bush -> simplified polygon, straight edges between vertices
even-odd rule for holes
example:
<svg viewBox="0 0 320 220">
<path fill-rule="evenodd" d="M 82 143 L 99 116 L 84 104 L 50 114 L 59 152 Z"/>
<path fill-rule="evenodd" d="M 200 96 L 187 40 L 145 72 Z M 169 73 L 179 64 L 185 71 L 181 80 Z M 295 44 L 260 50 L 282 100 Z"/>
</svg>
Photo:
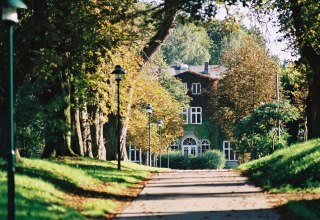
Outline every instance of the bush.
<svg viewBox="0 0 320 220">
<path fill-rule="evenodd" d="M 190 159 L 186 156 L 183 155 L 179 152 L 170 152 L 169 155 L 169 167 L 173 169 L 189 169 L 190 165 Z M 161 167 L 167 167 L 168 165 L 168 154 L 163 154 L 161 160 Z"/>
<path fill-rule="evenodd" d="M 224 167 L 226 162 L 226 160 L 221 151 L 215 150 L 209 150 L 200 156 L 199 159 L 199 160 L 203 161 L 200 163 L 203 164 L 203 168 L 201 169 L 219 169 Z"/>
<path fill-rule="evenodd" d="M 223 168 L 225 165 L 226 161 L 223 155 L 220 151 L 216 150 L 210 150 L 201 155 L 197 157 L 189 156 L 185 156 L 180 153 L 182 152 L 173 152 L 169 153 L 169 167 L 173 169 L 216 169 Z M 167 165 L 168 155 L 166 155 L 168 154 L 162 155 L 162 160 L 161 167 L 167 167 Z"/>
</svg>

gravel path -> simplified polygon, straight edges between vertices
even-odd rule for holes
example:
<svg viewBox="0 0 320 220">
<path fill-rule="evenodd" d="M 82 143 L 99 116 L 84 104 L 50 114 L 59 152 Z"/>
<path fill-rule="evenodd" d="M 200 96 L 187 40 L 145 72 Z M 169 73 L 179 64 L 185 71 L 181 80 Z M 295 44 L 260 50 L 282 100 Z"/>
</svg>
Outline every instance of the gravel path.
<svg viewBox="0 0 320 220">
<path fill-rule="evenodd" d="M 206 170 L 196 171 L 186 170 L 184 171 L 178 170 L 170 172 L 157 174 L 148 182 L 143 190 L 137 198 L 115 218 L 124 220 L 131 219 L 176 219 L 196 220 L 205 219 L 235 219 L 239 220 L 260 219 L 279 219 L 280 217 L 267 200 L 267 196 L 263 193 L 261 189 L 249 183 L 247 178 L 241 176 L 236 172 L 229 170 Z"/>
</svg>

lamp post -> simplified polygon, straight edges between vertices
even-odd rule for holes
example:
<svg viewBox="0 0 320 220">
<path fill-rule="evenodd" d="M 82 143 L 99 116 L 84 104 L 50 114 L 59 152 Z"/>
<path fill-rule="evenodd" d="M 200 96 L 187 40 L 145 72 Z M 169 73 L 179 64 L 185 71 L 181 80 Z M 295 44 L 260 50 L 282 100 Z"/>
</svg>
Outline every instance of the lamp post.
<svg viewBox="0 0 320 220">
<path fill-rule="evenodd" d="M 159 158 L 160 162 L 159 160 L 160 167 L 161 169 L 161 147 L 162 143 L 161 130 L 163 125 L 163 121 L 160 119 L 159 119 L 157 124 L 159 128 Z"/>
<path fill-rule="evenodd" d="M 125 73 L 125 71 L 120 65 L 116 65 L 115 68 L 112 73 L 113 74 L 115 75 L 115 79 L 117 83 L 117 151 L 118 157 L 117 155 L 118 165 L 118 170 L 121 170 L 121 151 L 120 146 L 121 148 L 120 141 L 120 127 L 121 129 L 120 122 L 121 124 L 120 116 L 121 118 L 120 111 L 120 82 L 122 78 Z"/>
<path fill-rule="evenodd" d="M 148 152 L 147 165 L 150 166 L 151 166 L 151 135 L 150 131 L 151 121 L 151 116 L 153 108 L 154 107 L 150 104 L 148 104 L 146 108 L 146 110 L 148 114 Z"/>
<path fill-rule="evenodd" d="M 10 220 L 15 220 L 15 183 L 14 179 L 15 165 L 15 157 L 14 134 L 14 104 L 13 67 L 13 27 L 14 23 L 18 23 L 19 22 L 18 18 L 17 9 L 22 8 L 20 9 L 25 9 L 28 7 L 20 0 L 0 0 L 0 6 L 2 9 L 2 19 L 8 26 L 8 53 L 9 69 L 8 73 L 9 83 L 9 102 L 8 115 L 9 119 L 8 132 L 8 139 L 10 143 L 8 150 L 7 160 L 8 166 L 7 164 L 8 170 L 7 169 L 8 181 L 8 211 L 7 218 Z"/>
</svg>

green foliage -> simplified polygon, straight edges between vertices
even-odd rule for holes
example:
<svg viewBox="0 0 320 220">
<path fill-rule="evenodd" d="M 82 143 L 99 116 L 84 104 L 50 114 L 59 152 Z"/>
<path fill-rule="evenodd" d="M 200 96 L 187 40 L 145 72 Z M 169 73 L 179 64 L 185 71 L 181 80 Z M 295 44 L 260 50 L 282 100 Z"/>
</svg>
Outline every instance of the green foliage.
<svg viewBox="0 0 320 220">
<path fill-rule="evenodd" d="M 303 117 L 304 114 L 305 115 L 306 106 L 308 90 L 307 76 L 308 74 L 308 68 L 305 64 L 300 64 L 287 63 L 282 70 L 281 79 L 281 84 L 283 88 L 283 92 L 284 94 L 299 111 Z"/>
<path fill-rule="evenodd" d="M 232 139 L 234 135 L 233 131 L 236 123 L 253 112 L 255 108 L 264 102 L 270 102 L 274 98 L 275 84 L 275 75 L 279 70 L 279 66 L 272 58 L 264 47 L 260 45 L 260 40 L 254 35 L 243 32 L 242 34 L 233 36 L 228 46 L 222 51 L 222 64 L 228 68 L 219 84 L 219 91 L 217 99 L 218 110 L 216 112 L 215 117 L 219 122 L 228 138 Z"/>
<path fill-rule="evenodd" d="M 207 24 L 206 22 L 205 27 L 208 33 L 208 35 L 212 42 L 212 47 L 210 51 L 210 63 L 213 64 L 220 64 L 221 60 L 221 54 L 224 48 L 229 44 L 230 38 L 232 34 L 236 34 L 239 32 L 240 28 L 240 23 L 235 21 L 235 19 L 231 17 L 228 17 L 230 18 L 221 21 L 219 20 L 210 20 Z"/>
<path fill-rule="evenodd" d="M 167 71 L 163 71 L 159 77 L 159 81 L 161 85 L 162 86 L 169 92 L 171 97 L 172 97 L 182 106 L 189 106 L 189 105 L 191 98 L 191 97 L 187 95 L 187 92 L 183 85 L 181 81 L 173 76 Z"/>
<path fill-rule="evenodd" d="M 169 164 L 170 168 L 175 169 L 219 169 L 224 167 L 226 162 L 226 161 L 223 155 L 220 151 L 216 150 L 210 150 L 197 157 L 191 156 L 182 155 L 181 152 L 170 152 L 169 155 Z M 162 157 L 162 162 L 161 166 L 163 167 L 167 167 L 168 154 L 163 154 Z"/>
<path fill-rule="evenodd" d="M 181 152 L 170 152 L 169 155 L 169 167 L 173 169 L 189 169 L 190 167 L 190 158 L 187 156 L 182 155 Z M 167 167 L 168 154 L 163 154 L 162 157 L 162 162 L 161 167 Z"/>
<path fill-rule="evenodd" d="M 319 172 L 320 168 L 320 139 L 315 139 L 308 142 L 293 145 L 289 147 L 277 151 L 270 155 L 254 161 L 241 165 L 239 169 L 250 175 L 255 182 L 268 189 L 273 191 L 288 192 L 295 191 L 320 192 L 320 176 Z"/>
<path fill-rule="evenodd" d="M 299 115 L 297 109 L 284 100 L 280 100 L 269 103 L 264 104 L 260 106 L 249 116 L 241 120 L 237 125 L 235 129 L 236 138 L 235 143 L 235 150 L 242 153 L 251 153 L 251 158 L 256 158 L 268 155 L 275 150 L 286 146 L 286 141 L 288 137 L 285 132 L 284 123 L 297 119 Z M 278 121 L 282 123 L 280 124 L 281 134 L 281 139 L 279 140 L 277 136 L 277 128 L 276 126 Z"/>
<path fill-rule="evenodd" d="M 44 113 L 42 108 L 39 104 L 30 87 L 26 86 L 19 90 L 16 101 L 16 104 L 15 108 L 16 112 L 15 116 L 16 126 L 16 131 L 15 136 L 16 146 L 19 150 L 21 156 L 25 157 L 40 158 L 43 150 L 44 144 L 44 121 L 43 123 Z"/>
<path fill-rule="evenodd" d="M 320 176 L 319 172 L 320 168 L 320 139 L 315 139 L 307 142 L 296 144 L 284 149 L 279 150 L 268 156 L 242 165 L 237 169 L 239 169 L 251 177 L 251 180 L 269 190 L 275 192 L 284 192 L 289 193 L 298 192 L 308 192 L 318 194 L 320 193 Z M 315 220 L 320 218 L 320 204 L 319 199 L 311 200 L 305 200 L 291 201 L 282 206 L 281 208 L 285 208 L 285 211 L 290 213 L 290 219 L 300 219 L 309 220 L 313 219 Z"/>
<path fill-rule="evenodd" d="M 318 199 L 314 199 L 316 200 L 308 200 L 290 201 L 284 205 L 289 211 L 291 213 L 292 217 L 290 216 L 292 220 L 301 220 L 299 219 L 308 220 L 316 220 L 320 219 L 320 200 Z"/>
<path fill-rule="evenodd" d="M 191 157 L 191 169 L 219 169 L 224 168 L 225 164 L 226 164 L 226 160 L 221 151 L 217 150 L 210 150 L 206 152 L 198 157 Z"/>
<path fill-rule="evenodd" d="M 126 163 L 122 162 L 122 169 L 120 173 L 117 169 L 117 162 L 108 162 L 82 158 L 60 158 L 60 160 L 46 160 L 24 159 L 20 160 L 17 165 L 16 178 L 16 218 L 29 220 L 38 219 L 69 219 L 73 220 L 84 219 L 95 217 L 100 218 L 104 218 L 106 214 L 115 212 L 119 207 L 119 203 L 114 201 L 122 201 L 128 199 L 127 190 L 143 180 L 149 176 L 151 171 L 157 171 L 157 169 L 130 163 Z M 6 215 L 7 193 L 6 163 L 0 159 L 0 204 L 2 208 L 0 210 L 0 219 L 6 219 Z M 76 202 L 70 204 L 74 198 Z M 78 199 L 85 196 L 84 200 Z"/>
<path fill-rule="evenodd" d="M 193 24 L 186 25 L 179 25 L 172 33 L 166 41 L 165 45 L 162 49 L 165 56 L 166 60 L 169 65 L 177 63 L 184 63 L 192 65 L 198 65 L 202 64 L 210 59 L 209 51 L 211 47 L 211 42 L 205 29 L 201 27 L 198 27 Z"/>
</svg>

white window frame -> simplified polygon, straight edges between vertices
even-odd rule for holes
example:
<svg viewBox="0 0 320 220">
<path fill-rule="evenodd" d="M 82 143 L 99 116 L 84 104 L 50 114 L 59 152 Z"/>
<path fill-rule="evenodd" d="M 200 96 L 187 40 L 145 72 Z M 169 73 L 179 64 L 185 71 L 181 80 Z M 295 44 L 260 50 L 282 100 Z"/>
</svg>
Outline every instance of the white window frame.
<svg viewBox="0 0 320 220">
<path fill-rule="evenodd" d="M 209 140 L 204 139 L 203 141 L 202 139 L 201 146 L 201 153 L 205 153 L 206 151 L 210 150 L 210 144 Z M 206 149 L 204 149 L 205 146 Z"/>
<path fill-rule="evenodd" d="M 182 110 L 182 115 L 184 122 L 184 124 L 188 124 L 189 120 L 189 115 L 188 108 L 183 107 Z M 185 115 L 185 119 L 184 121 L 184 117 Z"/>
<path fill-rule="evenodd" d="M 192 93 L 193 95 L 197 95 L 201 94 L 201 83 L 192 83 Z"/>
<path fill-rule="evenodd" d="M 225 157 L 227 161 L 237 161 L 237 155 L 234 151 L 233 155 L 231 152 L 233 151 L 231 146 L 231 142 L 229 141 L 223 141 L 223 154 Z"/>
<path fill-rule="evenodd" d="M 191 107 L 190 110 L 190 124 L 202 124 L 202 107 Z M 198 121 L 198 117 L 196 116 L 200 115 L 200 121 Z M 193 115 L 195 115 L 195 121 L 193 121 Z M 194 110 L 196 111 L 193 111 Z"/>
</svg>

